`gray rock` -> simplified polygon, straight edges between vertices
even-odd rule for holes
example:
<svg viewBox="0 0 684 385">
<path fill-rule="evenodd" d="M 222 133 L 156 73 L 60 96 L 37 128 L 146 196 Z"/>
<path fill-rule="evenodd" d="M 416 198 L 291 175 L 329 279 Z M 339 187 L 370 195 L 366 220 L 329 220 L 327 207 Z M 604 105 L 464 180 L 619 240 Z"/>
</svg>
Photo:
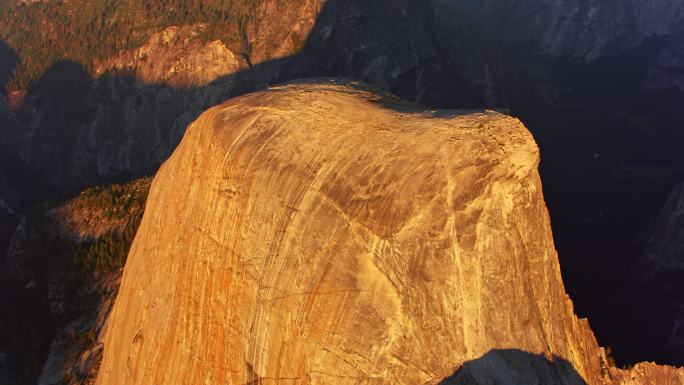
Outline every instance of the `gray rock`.
<svg viewBox="0 0 684 385">
<path fill-rule="evenodd" d="M 644 250 L 641 257 L 633 267 L 634 276 L 640 281 L 650 280 L 657 272 L 670 272 L 684 270 L 684 182 L 674 188 L 656 218 L 655 223 L 646 239 Z"/>
<path fill-rule="evenodd" d="M 660 52 L 648 69 L 646 78 L 642 87 L 647 90 L 663 90 L 669 88 L 675 88 L 684 92 L 684 40 L 680 39 L 680 41 L 676 41 L 669 45 Z"/>
<path fill-rule="evenodd" d="M 532 53 L 554 57 L 570 57 L 578 61 L 589 62 L 608 56 L 613 56 L 638 46 L 650 38 L 671 36 L 684 30 L 684 0 L 531 0 L 527 1 L 493 0 L 482 1 L 478 0 L 449 1 L 490 28 L 511 44 L 529 48 Z"/>
</svg>

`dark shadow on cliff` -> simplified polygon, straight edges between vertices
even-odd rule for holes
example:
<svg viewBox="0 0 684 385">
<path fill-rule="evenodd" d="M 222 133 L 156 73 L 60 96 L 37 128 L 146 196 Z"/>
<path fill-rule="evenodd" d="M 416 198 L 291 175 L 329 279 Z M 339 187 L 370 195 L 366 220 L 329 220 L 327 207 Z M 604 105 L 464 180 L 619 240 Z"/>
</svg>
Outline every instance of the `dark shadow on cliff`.
<svg viewBox="0 0 684 385">
<path fill-rule="evenodd" d="M 481 44 L 482 37 L 472 32 L 473 27 L 464 19 L 438 3 L 409 0 L 392 1 L 329 0 L 324 5 L 300 52 L 292 56 L 252 65 L 245 70 L 219 78 L 204 87 L 181 89 L 159 84 L 146 84 L 129 75 L 113 73 L 93 80 L 79 64 L 64 61 L 55 64 L 27 90 L 22 106 L 11 114 L 10 130 L 0 134 L 0 150 L 23 160 L 26 166 L 62 194 L 49 191 L 33 199 L 31 203 L 72 194 L 88 186 L 126 180 L 154 172 L 181 139 L 185 127 L 207 108 L 229 98 L 277 83 L 305 77 L 346 77 L 361 80 L 413 102 L 437 108 L 475 108 L 502 104 L 502 95 L 496 91 L 495 82 L 498 54 L 492 44 Z"/>
<path fill-rule="evenodd" d="M 529 384 L 546 385 L 586 385 L 586 383 L 576 371 L 570 362 L 562 358 L 554 356 L 551 360 L 540 354 L 534 354 L 515 349 L 492 350 L 481 357 L 464 363 L 454 374 L 441 381 L 438 385 L 525 385 Z"/>
<path fill-rule="evenodd" d="M 0 130 L 8 126 L 6 111 L 8 107 L 8 100 L 5 91 L 7 84 L 18 61 L 18 57 L 13 49 L 0 40 Z M 20 199 L 19 192 L 15 189 L 8 185 L 8 181 L 3 177 L 5 173 L 9 172 L 11 163 L 0 151 L 0 164 L 4 165 L 0 172 L 0 200 L 4 201 L 6 205 L 13 206 L 14 200 Z M 10 237 L 18 220 L 7 210 L 0 207 L 0 256 L 4 255 Z M 0 258 L 0 265 L 2 267 L 4 258 Z"/>
<path fill-rule="evenodd" d="M 6 86 L 10 79 L 12 73 L 18 61 L 18 57 L 15 51 L 9 46 L 4 42 L 0 41 L 0 93 L 4 93 Z"/>
<path fill-rule="evenodd" d="M 524 89 L 520 88 L 511 90 L 510 107 L 530 128 L 540 146 L 542 158 L 540 169 L 565 285 L 579 316 L 587 317 L 601 345 L 611 346 L 619 366 L 644 361 L 683 365 L 684 356 L 667 346 L 678 312 L 676 303 L 684 301 L 684 291 L 677 291 L 671 280 L 637 284 L 629 270 L 642 251 L 639 238 L 646 229 L 650 216 L 654 215 L 674 185 L 684 179 L 684 133 L 681 129 L 683 92 L 673 89 L 654 91 L 643 90 L 641 80 L 652 59 L 666 42 L 654 38 L 618 57 L 605 58 L 590 64 L 580 64 L 562 59 L 532 58 L 513 53 L 508 56 L 517 60 Z"/>
<path fill-rule="evenodd" d="M 9 272 L 5 255 L 11 237 L 20 221 L 17 215 L 25 207 L 24 202 L 32 204 L 56 193 L 43 182 L 44 177 L 35 172 L 17 157 L 0 149 L 0 198 L 7 207 L 0 206 L 0 355 L 4 356 L 0 363 L 0 383 L 35 383 L 35 376 L 41 365 L 53 334 L 49 311 L 50 305 L 46 289 L 26 290 L 24 282 L 18 282 Z M 0 40 L 0 137 L 5 136 L 13 123 L 9 112 L 9 98 L 6 92 L 6 86 L 19 59 L 14 50 Z"/>
</svg>

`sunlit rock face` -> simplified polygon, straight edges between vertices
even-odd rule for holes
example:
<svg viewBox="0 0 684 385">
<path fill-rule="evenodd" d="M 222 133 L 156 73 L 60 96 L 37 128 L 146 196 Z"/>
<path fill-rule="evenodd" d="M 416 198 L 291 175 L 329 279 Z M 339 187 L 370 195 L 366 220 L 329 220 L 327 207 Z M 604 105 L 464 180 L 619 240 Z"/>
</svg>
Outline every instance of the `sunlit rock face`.
<svg viewBox="0 0 684 385">
<path fill-rule="evenodd" d="M 303 48 L 324 2 L 313 0 L 306 0 L 285 5 L 283 1 L 274 0 L 265 2 L 255 9 L 254 19 L 247 21 L 243 30 L 239 30 L 236 23 L 227 22 L 220 26 L 204 24 L 169 27 L 161 31 L 151 33 L 146 42 L 136 49 L 119 52 L 115 56 L 95 62 L 95 75 L 99 76 L 108 72 L 124 72 L 147 84 L 166 85 L 177 88 L 186 88 L 205 87 L 215 81 L 223 82 L 225 87 L 231 87 L 230 81 L 225 81 L 230 75 L 247 70 L 252 66 L 271 60 L 283 59 L 299 53 Z M 203 37 L 210 28 L 224 28 L 227 35 L 240 37 L 229 43 L 216 39 L 212 41 Z"/>
<path fill-rule="evenodd" d="M 562 283 L 537 169 L 539 158 L 536 143 L 520 121 L 495 112 L 426 111 L 353 83 L 318 82 L 285 85 L 232 100 L 206 111 L 190 126 L 182 142 L 154 179 L 142 225 L 132 247 L 116 303 L 107 328 L 98 384 L 267 383 L 326 384 L 366 383 L 381 384 L 437 384 L 461 366 L 496 349 L 510 349 L 567 360 L 577 374 L 557 370 L 556 377 L 573 384 L 578 376 L 591 383 L 600 383 L 603 356 L 586 322 L 576 319 Z"/>
<path fill-rule="evenodd" d="M 205 86 L 222 76 L 226 76 L 246 67 L 247 63 L 245 59 L 232 51 L 223 43 L 219 40 L 209 42 L 200 40 L 200 36 L 208 26 L 202 25 L 196 26 L 170 27 L 160 32 L 153 34 L 146 43 L 137 49 L 120 53 L 118 56 L 104 60 L 97 64 L 96 74 L 100 76 L 109 71 L 128 71 L 140 81 L 153 84 L 166 84 L 176 87 L 194 87 Z"/>
</svg>

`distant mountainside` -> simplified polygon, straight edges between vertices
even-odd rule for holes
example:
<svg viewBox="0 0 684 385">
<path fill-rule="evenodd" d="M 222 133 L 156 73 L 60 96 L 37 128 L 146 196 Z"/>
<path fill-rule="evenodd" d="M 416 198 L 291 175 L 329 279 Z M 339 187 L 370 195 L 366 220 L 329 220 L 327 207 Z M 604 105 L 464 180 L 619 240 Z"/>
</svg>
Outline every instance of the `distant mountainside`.
<svg viewBox="0 0 684 385">
<path fill-rule="evenodd" d="M 606 0 L 602 1 L 584 0 L 531 0 L 523 2 L 510 0 L 444 0 L 460 8 L 498 34 L 509 44 L 514 45 L 538 55 L 557 57 L 567 57 L 584 62 L 590 62 L 612 56 L 616 56 L 654 39 L 666 39 L 684 32 L 684 0 Z"/>
<path fill-rule="evenodd" d="M 0 274 L 0 354 L 0 384 L 87 384 L 96 377 L 101 358 L 102 347 L 98 340 L 98 335 L 106 320 L 118 290 L 122 267 L 141 218 L 151 178 L 143 178 L 123 185 L 110 185 L 86 190 L 69 200 L 44 204 L 30 210 L 24 214 L 12 238 L 7 257 L 2 259 Z"/>
<path fill-rule="evenodd" d="M 684 179 L 684 132 L 681 128 L 684 72 L 684 0 L 618 1 L 553 0 L 547 1 L 449 1 L 502 45 L 507 68 L 525 81 L 507 92 L 509 108 L 533 130 L 542 150 L 542 176 L 566 283 L 580 313 L 591 315 L 592 325 L 600 338 L 632 356 L 680 363 L 682 347 L 667 341 L 679 341 L 681 312 L 683 271 L 671 269 L 638 284 L 631 280 L 631 266 L 645 254 L 656 265 L 668 265 L 669 253 L 653 253 L 653 246 L 641 252 L 641 235 L 665 202 L 672 189 Z M 616 335 L 648 332 L 649 343 L 627 346 Z M 677 245 L 660 245 L 661 250 L 676 249 Z M 605 304 L 615 304 L 611 310 Z"/>
<path fill-rule="evenodd" d="M 155 31 L 171 26 L 180 26 L 206 23 L 208 27 L 199 38 L 208 41 L 219 39 L 241 54 L 248 55 L 250 49 L 244 42 L 248 23 L 255 20 L 259 6 L 267 1 L 259 0 L 238 0 L 215 2 L 203 1 L 194 3 L 180 0 L 116 0 L 94 1 L 75 0 L 65 1 L 43 1 L 29 2 L 8 0 L 0 3 L 0 38 L 17 50 L 21 59 L 8 87 L 13 91 L 23 91 L 52 65 L 59 60 L 68 59 L 78 63 L 92 73 L 97 61 L 143 45 Z"/>
<path fill-rule="evenodd" d="M 1 36 L 21 59 L 9 84 L 9 127 L 0 134 L 0 150 L 16 156 L 34 169 L 44 173 L 49 185 L 60 191 L 77 191 L 85 186 L 154 171 L 176 145 L 188 123 L 202 110 L 231 96 L 291 78 L 318 75 L 341 75 L 364 79 L 426 104 L 447 104 L 464 107 L 498 103 L 499 96 L 495 90 L 496 49 L 480 42 L 463 21 L 445 14 L 433 4 L 409 0 L 370 3 L 359 1 L 269 1 L 249 2 L 248 12 L 231 16 L 235 8 L 227 5 L 226 15 L 190 9 L 170 19 L 153 14 L 166 5 L 132 1 L 105 2 L 106 6 L 71 1 L 17 6 L 6 12 Z M 48 25 L 39 27 L 32 20 L 43 20 Z"/>
</svg>

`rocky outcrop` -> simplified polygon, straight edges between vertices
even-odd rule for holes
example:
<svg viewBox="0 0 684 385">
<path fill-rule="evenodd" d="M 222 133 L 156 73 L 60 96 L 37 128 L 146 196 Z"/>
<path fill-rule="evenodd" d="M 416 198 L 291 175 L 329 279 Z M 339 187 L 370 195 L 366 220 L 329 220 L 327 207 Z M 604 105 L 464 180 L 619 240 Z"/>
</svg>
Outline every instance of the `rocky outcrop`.
<svg viewBox="0 0 684 385">
<path fill-rule="evenodd" d="M 613 381 L 603 350 L 599 348 L 586 320 L 578 319 L 564 290 L 537 169 L 540 156 L 535 142 L 520 121 L 491 111 L 425 110 L 353 82 L 321 81 L 290 84 L 241 97 L 211 108 L 190 126 L 181 144 L 155 177 L 141 226 L 131 249 L 119 294 L 105 332 L 103 361 L 97 384 L 251 383 L 326 384 L 437 384 L 447 377 L 459 384 L 458 369 L 470 362 L 482 378 L 506 378 L 505 370 L 523 370 L 526 383 L 604 384 Z"/>
<path fill-rule="evenodd" d="M 669 351 L 673 355 L 683 356 L 684 352 L 684 287 L 682 283 L 684 279 L 684 183 L 680 183 L 673 188 L 662 208 L 654 215 L 654 221 L 645 232 L 643 243 L 643 250 L 640 257 L 632 264 L 632 273 L 635 281 L 644 288 L 653 292 L 655 297 L 669 305 L 663 317 L 668 331 L 667 337 L 663 342 L 663 351 Z"/>
<path fill-rule="evenodd" d="M 664 366 L 660 366 L 653 363 L 640 363 L 628 370 L 621 370 L 613 368 L 609 371 L 615 384 L 626 385 L 643 385 L 647 384 L 670 385 L 680 385 L 684 383 L 684 368 L 676 369 L 672 367 Z"/>
<path fill-rule="evenodd" d="M 116 72 L 129 71 L 141 82 L 165 84 L 175 87 L 192 87 L 205 86 L 219 77 L 229 75 L 247 67 L 248 63 L 243 57 L 230 50 L 224 43 L 219 40 L 208 42 L 203 40 L 199 37 L 208 26 L 199 24 L 198 26 L 170 27 L 158 33 L 153 34 L 144 45 L 132 51 L 120 53 L 117 57 L 110 58 L 97 64 L 95 72 L 98 77 L 107 71 L 112 71 Z"/>
</svg>

